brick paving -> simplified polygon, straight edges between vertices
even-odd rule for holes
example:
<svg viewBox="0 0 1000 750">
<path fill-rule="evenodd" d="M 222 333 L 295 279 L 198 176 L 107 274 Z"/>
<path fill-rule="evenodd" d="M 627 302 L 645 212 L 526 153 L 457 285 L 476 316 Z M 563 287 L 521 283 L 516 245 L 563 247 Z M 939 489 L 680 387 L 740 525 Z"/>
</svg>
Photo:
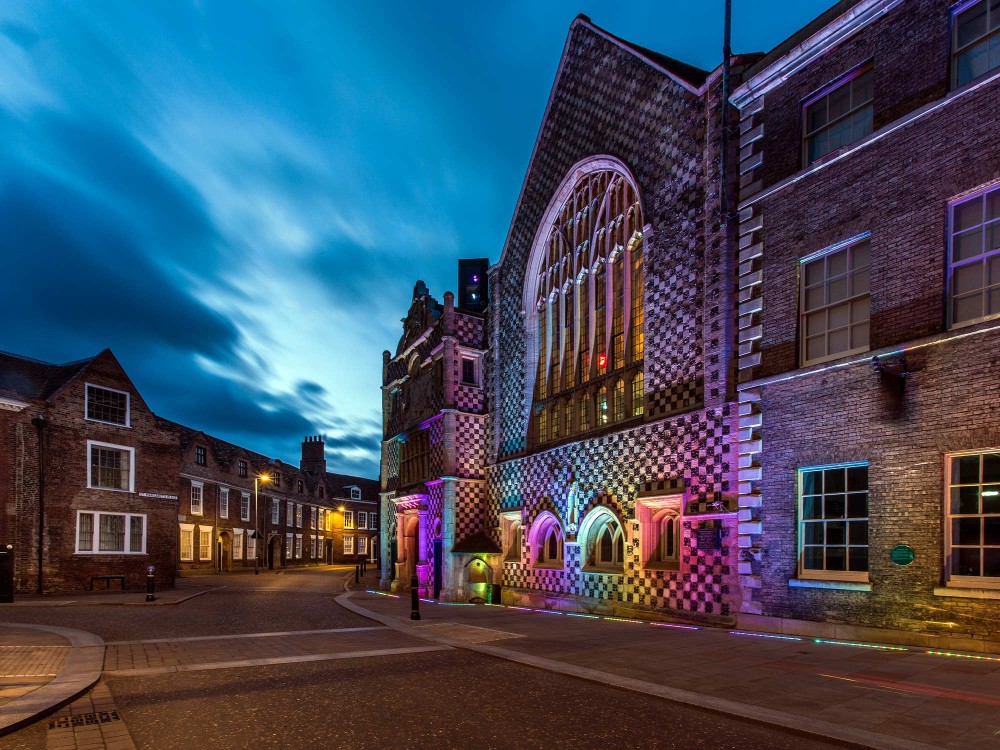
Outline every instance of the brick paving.
<svg viewBox="0 0 1000 750">
<path fill-rule="evenodd" d="M 103 682 L 99 682 L 87 693 L 47 719 L 46 750 L 95 750 L 102 748 L 109 750 L 135 750 L 135 745 L 127 727 L 118 712 L 109 689 Z"/>
<path fill-rule="evenodd" d="M 0 629 L 0 706 L 10 703 L 48 683 L 57 675 L 68 653 L 69 645 L 67 639 L 57 634 L 40 631 L 34 628 L 26 627 L 21 628 L 8 626 Z"/>
<path fill-rule="evenodd" d="M 462 606 L 421 602 L 421 621 L 411 622 L 409 597 L 394 598 L 356 590 L 347 599 L 401 631 L 504 658 L 748 718 L 765 721 L 871 747 L 898 748 L 1000 748 L 1000 657 L 977 654 L 944 655 L 925 648 L 842 643 L 806 638 L 595 617 L 554 611 L 482 605 Z M 515 636 L 496 643 L 477 644 L 439 637 L 444 623 L 485 628 Z"/>
</svg>

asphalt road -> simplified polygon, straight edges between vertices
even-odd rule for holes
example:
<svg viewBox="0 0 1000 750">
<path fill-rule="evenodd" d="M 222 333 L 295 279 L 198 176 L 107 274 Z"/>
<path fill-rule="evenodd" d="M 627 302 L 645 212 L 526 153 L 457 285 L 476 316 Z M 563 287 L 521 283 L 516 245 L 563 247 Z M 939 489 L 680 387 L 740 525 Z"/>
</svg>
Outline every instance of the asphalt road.
<svg viewBox="0 0 1000 750">
<path fill-rule="evenodd" d="M 683 748 L 805 750 L 840 747 L 754 724 L 461 650 L 444 651 L 150 675 L 104 678 L 136 746 L 142 750 L 201 747 L 224 748 L 475 748 Z M 19 608 L 16 619 L 82 628 L 113 640 L 368 626 L 374 624 L 342 609 L 332 600 L 342 589 L 343 573 L 307 571 L 226 578 L 226 587 L 176 606 L 147 608 L 106 606 Z M 44 720 L 0 740 L 0 750 L 40 750 L 47 746 Z"/>
</svg>

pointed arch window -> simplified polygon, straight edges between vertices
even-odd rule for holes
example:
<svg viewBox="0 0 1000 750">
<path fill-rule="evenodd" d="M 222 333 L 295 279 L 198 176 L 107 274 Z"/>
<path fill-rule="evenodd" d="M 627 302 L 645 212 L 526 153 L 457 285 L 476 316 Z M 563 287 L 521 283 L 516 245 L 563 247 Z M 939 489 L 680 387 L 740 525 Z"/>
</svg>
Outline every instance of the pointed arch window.
<svg viewBox="0 0 1000 750">
<path fill-rule="evenodd" d="M 545 432 L 547 441 L 565 437 L 642 416 L 641 399 L 632 397 L 632 387 L 641 387 L 644 350 L 643 216 L 638 193 L 627 168 L 612 157 L 595 157 L 575 166 L 547 209 L 528 263 L 524 295 L 528 321 L 529 351 L 538 352 L 537 369 L 526 374 L 534 381 L 532 418 L 538 438 Z M 578 393 L 596 380 L 591 396 L 603 392 L 596 402 Z M 552 404 L 559 403 L 559 417 L 553 417 Z M 580 402 L 578 419 L 572 406 Z M 612 404 L 608 404 L 608 391 L 612 391 Z"/>
<path fill-rule="evenodd" d="M 609 570 L 622 571 L 624 564 L 624 535 L 622 527 L 617 518 L 607 509 L 599 509 L 594 511 L 583 525 L 585 544 L 585 569 L 609 571 Z"/>
<path fill-rule="evenodd" d="M 560 523 L 552 513 L 545 511 L 536 520 L 532 527 L 530 537 L 532 562 L 534 567 L 547 568 L 563 568 L 564 538 Z"/>
</svg>

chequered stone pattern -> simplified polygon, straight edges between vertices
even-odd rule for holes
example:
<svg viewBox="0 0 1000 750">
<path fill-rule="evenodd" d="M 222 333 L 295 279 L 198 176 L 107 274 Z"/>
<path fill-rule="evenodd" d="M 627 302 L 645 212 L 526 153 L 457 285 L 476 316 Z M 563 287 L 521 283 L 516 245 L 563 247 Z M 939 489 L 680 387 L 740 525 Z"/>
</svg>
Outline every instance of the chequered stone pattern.
<svg viewBox="0 0 1000 750">
<path fill-rule="evenodd" d="M 488 487 L 487 525 L 498 525 L 498 514 L 504 509 L 523 506 L 526 530 L 544 509 L 555 513 L 566 530 L 570 517 L 568 502 L 571 488 L 576 492 L 577 522 L 582 528 L 588 513 L 597 506 L 609 507 L 626 524 L 626 559 L 623 575 L 583 572 L 577 546 L 568 543 L 564 571 L 531 568 L 531 558 L 530 532 L 525 534 L 521 563 L 504 563 L 504 585 L 610 600 L 652 609 L 683 610 L 696 613 L 728 615 L 734 610 L 738 582 L 736 575 L 735 517 L 725 516 L 723 549 L 697 552 L 691 531 L 699 522 L 697 511 L 705 511 L 717 491 L 728 493 L 736 482 L 735 411 L 728 403 L 718 409 L 700 410 L 623 432 L 555 448 L 544 453 L 487 467 Z M 635 518 L 636 494 L 657 482 L 666 487 L 685 488 L 691 501 L 684 511 L 681 564 L 678 571 L 647 571 L 638 557 L 638 522 Z"/>
<path fill-rule="evenodd" d="M 455 540 L 459 541 L 471 535 L 484 531 L 486 500 L 486 490 L 485 483 L 480 481 L 459 481 L 456 485 L 455 516 Z"/>
<path fill-rule="evenodd" d="M 458 438 L 457 442 L 455 474 L 460 477 L 480 478 L 484 477 L 484 450 L 486 441 L 485 420 L 483 416 L 459 413 L 456 417 L 456 425 Z"/>
<path fill-rule="evenodd" d="M 530 404 L 526 400 L 526 361 L 522 303 L 525 269 L 541 216 L 573 164 L 597 154 L 614 154 L 632 170 L 650 227 L 644 234 L 645 294 L 645 382 L 648 418 L 653 419 L 699 407 L 704 397 L 704 305 L 702 300 L 705 256 L 702 239 L 705 235 L 704 134 L 705 101 L 633 55 L 618 47 L 583 24 L 574 24 L 563 65 L 498 270 L 491 276 L 492 314 L 499 324 L 491 342 L 496 373 L 488 377 L 488 387 L 499 382 L 491 408 L 497 429 L 500 457 L 517 454 L 525 449 Z M 580 112 L 587 112 L 585 124 L 580 122 Z"/>
<path fill-rule="evenodd" d="M 455 317 L 455 334 L 460 344 L 477 349 L 482 349 L 485 345 L 485 323 L 483 318 L 481 317 L 457 311 Z"/>
</svg>

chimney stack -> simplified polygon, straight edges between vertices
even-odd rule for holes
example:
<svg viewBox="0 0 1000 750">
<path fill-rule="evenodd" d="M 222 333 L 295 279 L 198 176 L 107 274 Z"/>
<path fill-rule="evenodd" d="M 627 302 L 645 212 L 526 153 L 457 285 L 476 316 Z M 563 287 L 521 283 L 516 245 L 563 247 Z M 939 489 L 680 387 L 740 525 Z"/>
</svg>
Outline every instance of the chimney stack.
<svg viewBox="0 0 1000 750">
<path fill-rule="evenodd" d="M 300 465 L 300 469 L 308 473 L 323 475 L 326 471 L 325 444 L 322 436 L 306 436 L 302 443 L 302 451 Z"/>
</svg>

